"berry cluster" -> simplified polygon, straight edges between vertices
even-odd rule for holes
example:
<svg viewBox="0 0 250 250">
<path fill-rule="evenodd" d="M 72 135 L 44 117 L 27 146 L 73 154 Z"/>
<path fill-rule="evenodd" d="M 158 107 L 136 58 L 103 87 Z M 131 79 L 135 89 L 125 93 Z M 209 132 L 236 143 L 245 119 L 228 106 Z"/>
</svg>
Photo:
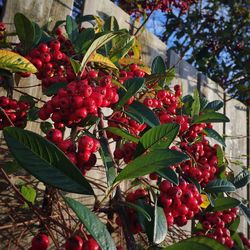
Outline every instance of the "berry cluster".
<svg viewBox="0 0 250 250">
<path fill-rule="evenodd" d="M 84 241 L 80 236 L 76 235 L 67 239 L 65 243 L 65 250 L 101 250 L 100 246 L 98 244 L 94 238 L 90 236 L 88 236 L 88 240 L 86 240 Z"/>
<path fill-rule="evenodd" d="M 86 171 L 90 170 L 96 163 L 96 156 L 94 153 L 98 151 L 100 147 L 100 145 L 99 141 L 91 137 L 85 135 L 83 136 L 79 139 L 77 144 L 76 144 L 71 140 L 69 139 L 63 140 L 63 136 L 62 132 L 58 129 L 52 129 L 47 132 L 46 137 L 49 140 L 56 144 L 65 154 L 70 160 L 70 161 L 78 167 L 85 176 L 86 172 Z"/>
<path fill-rule="evenodd" d="M 136 147 L 136 144 L 131 142 L 127 142 L 120 147 L 121 148 L 116 148 L 114 152 L 114 155 L 115 159 L 119 159 L 117 160 L 123 159 L 125 163 L 129 163 L 133 158 Z"/>
<path fill-rule="evenodd" d="M 200 206 L 202 203 L 202 198 L 198 190 L 194 184 L 191 184 L 180 178 L 180 182 L 178 186 L 175 186 L 167 180 L 163 180 L 160 184 L 160 190 L 159 203 L 163 206 L 168 225 L 170 228 L 174 223 L 180 227 L 186 225 L 188 220 L 192 219 L 200 210 Z"/>
<path fill-rule="evenodd" d="M 191 145 L 185 142 L 181 142 L 180 145 L 181 149 L 185 152 L 186 152 L 190 155 L 192 155 L 192 157 L 195 161 L 195 163 L 194 164 L 192 160 L 189 160 L 180 164 L 183 175 L 184 174 L 198 181 L 202 186 L 206 186 L 206 184 L 215 178 L 218 173 L 219 170 L 218 165 L 217 153 L 216 149 L 218 145 L 210 146 L 209 141 L 205 139 L 202 140 L 202 141 L 195 143 Z"/>
<path fill-rule="evenodd" d="M 41 108 L 39 114 L 39 119 L 46 120 L 51 117 L 52 121 L 56 123 L 56 124 L 61 123 L 69 127 L 73 125 L 78 124 L 83 120 L 89 115 L 93 116 L 98 116 L 98 108 L 103 107 L 109 107 L 118 101 L 119 97 L 117 93 L 117 88 L 113 86 L 111 81 L 112 77 L 109 75 L 104 75 L 100 72 L 101 79 L 97 81 L 98 73 L 97 71 L 93 70 L 89 71 L 84 80 L 70 82 L 65 89 L 61 88 L 56 95 Z M 98 83 L 100 85 L 95 85 Z"/>
<path fill-rule="evenodd" d="M 30 106 L 27 102 L 23 101 L 18 101 L 14 99 L 11 99 L 7 97 L 1 95 L 0 100 L 0 108 L 1 106 L 0 115 L 0 130 L 1 130 L 5 127 L 10 126 L 12 122 L 16 127 L 25 127 L 27 120 L 27 111 L 29 110 Z"/>
<path fill-rule="evenodd" d="M 234 244 L 234 241 L 232 240 L 230 231 L 227 227 L 237 218 L 238 210 L 238 208 L 232 208 L 232 209 L 216 212 L 207 212 L 203 215 L 200 215 L 199 218 L 203 228 L 204 229 L 196 234 L 201 235 L 205 235 L 216 240 L 222 244 L 227 246 L 228 248 L 232 248 Z"/>
<path fill-rule="evenodd" d="M 250 249 L 250 240 L 248 238 L 247 239 L 243 233 L 239 233 L 240 238 L 242 242 L 246 249 Z"/>
</svg>

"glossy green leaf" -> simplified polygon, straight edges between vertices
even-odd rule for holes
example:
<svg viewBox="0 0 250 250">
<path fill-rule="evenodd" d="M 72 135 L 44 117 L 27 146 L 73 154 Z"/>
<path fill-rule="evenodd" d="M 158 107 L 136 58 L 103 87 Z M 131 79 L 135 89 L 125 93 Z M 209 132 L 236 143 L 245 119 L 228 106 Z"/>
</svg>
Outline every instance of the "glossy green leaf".
<svg viewBox="0 0 250 250">
<path fill-rule="evenodd" d="M 148 126 L 153 127 L 161 124 L 158 118 L 153 111 L 146 106 L 140 102 L 136 101 L 133 102 L 133 103 L 128 106 L 128 111 L 133 112 L 141 114 L 144 120 L 144 121 Z"/>
<path fill-rule="evenodd" d="M 230 182 L 226 180 L 219 179 L 215 179 L 215 180 L 210 181 L 205 188 L 205 191 L 209 193 L 213 193 L 230 192 L 234 192 L 236 189 L 234 185 Z"/>
<path fill-rule="evenodd" d="M 122 33 L 120 32 L 108 32 L 110 33 L 105 33 L 101 35 L 96 39 L 94 40 L 88 49 L 83 58 L 81 64 L 80 71 L 82 71 L 85 67 L 90 58 L 93 54 L 94 53 L 100 48 L 108 42 L 114 38 L 120 35 Z"/>
<path fill-rule="evenodd" d="M 33 42 L 33 46 L 34 46 L 38 45 L 41 40 L 43 34 L 43 30 L 41 29 L 37 23 L 31 23 L 33 24 L 35 33 Z"/>
<path fill-rule="evenodd" d="M 214 202 L 214 206 L 212 210 L 215 211 L 221 211 L 225 210 L 239 206 L 241 202 L 238 200 L 234 198 L 230 197 L 223 197 L 221 198 L 217 198 Z"/>
<path fill-rule="evenodd" d="M 36 38 L 35 32 L 35 28 L 30 20 L 24 15 L 20 13 L 16 13 L 14 17 L 14 21 L 16 32 L 18 36 L 19 39 L 24 47 L 25 53 L 27 53 L 32 47 Z"/>
<path fill-rule="evenodd" d="M 95 32 L 93 28 L 88 28 L 82 31 L 78 34 L 77 35 L 74 42 L 73 43 L 74 48 L 77 53 L 84 53 L 91 44 L 92 43 L 94 38 L 95 38 Z"/>
<path fill-rule="evenodd" d="M 191 115 L 192 117 L 200 115 L 199 114 L 201 105 L 200 104 L 200 98 L 199 93 L 197 89 L 195 89 L 194 94 L 194 100 L 191 107 Z"/>
<path fill-rule="evenodd" d="M 179 178 L 176 172 L 170 168 L 167 167 L 167 168 L 159 170 L 156 172 L 159 176 L 167 180 L 176 185 L 180 184 L 179 183 Z"/>
<path fill-rule="evenodd" d="M 217 111 L 223 107 L 224 105 L 223 101 L 219 100 L 214 100 L 216 101 L 209 102 L 206 106 L 205 110 L 208 110 Z"/>
<path fill-rule="evenodd" d="M 132 96 L 133 96 L 141 89 L 144 84 L 145 80 L 144 78 L 133 78 L 126 80 L 123 84 L 127 91 L 126 91 L 123 89 L 119 89 L 118 93 L 119 95 L 119 101 L 116 106 L 116 108 L 117 110 L 124 106 Z"/>
<path fill-rule="evenodd" d="M 224 147 L 226 147 L 225 141 L 223 137 L 216 131 L 214 129 L 208 128 L 206 128 L 202 130 L 206 133 L 206 135 L 209 137 L 214 139 L 218 142 Z"/>
<path fill-rule="evenodd" d="M 139 213 L 145 217 L 148 221 L 152 221 L 151 217 L 147 211 L 141 206 L 140 205 L 136 205 L 135 203 L 126 202 L 125 204 L 124 202 L 124 205 L 135 210 L 138 214 Z"/>
<path fill-rule="evenodd" d="M 22 195 L 25 199 L 27 201 L 33 204 L 34 204 L 36 197 L 36 191 L 33 187 L 26 185 L 22 185 L 21 190 L 22 191 L 20 191 Z M 23 207 L 26 208 L 28 207 L 27 203 L 25 203 Z"/>
<path fill-rule="evenodd" d="M 119 127 L 107 127 L 106 130 L 125 139 L 129 141 L 131 141 L 137 143 L 138 143 L 138 138 L 135 137 L 126 131 L 126 130 L 118 128 Z"/>
<path fill-rule="evenodd" d="M 116 176 L 116 172 L 108 149 L 108 144 L 105 138 L 102 138 L 98 141 L 100 141 L 101 148 L 100 146 L 100 152 L 106 171 L 107 182 L 110 187 L 114 181 Z"/>
<path fill-rule="evenodd" d="M 6 127 L 4 130 L 4 136 L 10 151 L 17 162 L 27 171 L 41 181 L 49 185 L 63 190 L 69 192 L 92 195 L 93 191 L 90 185 L 86 180 L 77 167 L 71 163 L 71 162 L 55 145 L 36 133 L 18 128 L 14 127 Z"/>
<path fill-rule="evenodd" d="M 178 133 L 180 128 L 180 124 L 170 123 L 169 124 L 165 124 L 157 126 L 154 127 L 149 130 L 140 138 L 136 149 L 135 156 L 141 155 L 143 153 L 148 150 L 151 150 L 168 148 L 173 141 L 176 137 Z"/>
<path fill-rule="evenodd" d="M 116 18 L 113 16 L 111 16 L 107 19 L 106 19 L 103 27 L 104 31 L 118 31 L 119 29 L 119 25 Z"/>
<path fill-rule="evenodd" d="M 102 222 L 100 220 L 93 212 L 81 203 L 71 198 L 67 197 L 64 198 L 66 202 L 75 213 L 81 222 L 85 227 L 92 237 L 97 241 L 99 245 L 102 250 L 116 250 L 116 247 L 111 236 L 110 235 L 105 224 Z"/>
<path fill-rule="evenodd" d="M 247 185 L 250 181 L 250 175 L 249 171 L 245 170 L 244 170 L 238 174 L 234 179 L 233 183 L 236 188 L 241 188 Z"/>
<path fill-rule="evenodd" d="M 240 222 L 240 216 L 237 216 L 237 217 L 230 225 L 228 229 L 232 232 L 236 232 L 238 229 Z"/>
<path fill-rule="evenodd" d="M 179 242 L 172 245 L 168 247 L 164 248 L 164 250 L 206 250 L 228 250 L 228 248 L 217 241 L 213 239 L 203 236 L 197 236 Z"/>
<path fill-rule="evenodd" d="M 144 123 L 144 119 L 142 115 L 138 112 L 132 111 L 134 110 L 131 110 L 127 111 L 129 110 L 124 110 L 123 112 L 137 122 L 137 123 L 142 124 Z"/>
<path fill-rule="evenodd" d="M 59 90 L 59 89 L 63 88 L 67 88 L 65 87 L 69 84 L 66 82 L 58 82 L 60 83 L 56 83 L 52 85 L 47 89 L 44 92 L 45 95 L 49 96 L 57 94 L 57 93 Z"/>
<path fill-rule="evenodd" d="M 189 159 L 189 157 L 183 153 L 175 150 L 165 149 L 158 149 L 160 150 L 152 151 L 145 155 L 142 155 L 136 158 L 125 167 L 120 173 L 115 180 L 116 182 L 121 181 L 127 179 L 131 179 L 146 175 L 157 171 L 169 166 L 174 165 L 183 161 Z"/>
<path fill-rule="evenodd" d="M 38 119 L 39 117 L 38 118 L 38 113 L 40 109 L 37 107 L 32 107 L 32 108 L 28 110 L 28 114 L 27 117 L 28 121 L 34 121 Z"/>
<path fill-rule="evenodd" d="M 166 71 L 166 65 L 164 59 L 160 56 L 156 56 L 158 57 L 155 57 L 152 63 L 151 70 L 152 68 L 152 74 L 156 74 L 165 73 Z"/>
<path fill-rule="evenodd" d="M 74 43 L 74 42 L 76 39 L 79 33 L 78 28 L 78 26 L 75 20 L 71 16 L 67 15 L 66 20 L 66 28 L 65 26 L 67 34 L 72 43 Z"/>
<path fill-rule="evenodd" d="M 228 122 L 230 121 L 228 117 L 223 114 L 215 112 L 208 112 L 210 113 L 206 113 L 199 115 L 200 116 L 194 118 L 193 123 L 193 124 L 200 123 L 213 123 Z"/>
</svg>

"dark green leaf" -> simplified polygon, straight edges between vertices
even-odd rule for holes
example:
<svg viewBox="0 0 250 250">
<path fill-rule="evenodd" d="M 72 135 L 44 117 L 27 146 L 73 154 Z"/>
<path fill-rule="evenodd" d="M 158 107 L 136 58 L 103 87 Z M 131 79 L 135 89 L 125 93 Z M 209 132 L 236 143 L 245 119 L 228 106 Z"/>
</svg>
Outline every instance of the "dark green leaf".
<svg viewBox="0 0 250 250">
<path fill-rule="evenodd" d="M 231 224 L 229 227 L 229 230 L 233 232 L 236 232 L 238 229 L 240 222 L 240 217 L 238 216 Z"/>
<path fill-rule="evenodd" d="M 73 44 L 76 39 L 79 33 L 78 28 L 78 26 L 76 22 L 72 17 L 68 15 L 66 18 L 66 31 L 68 35 L 68 36 Z"/>
<path fill-rule="evenodd" d="M 192 108 L 192 104 L 194 101 L 193 97 L 191 95 L 187 95 L 182 98 L 183 105 L 182 109 L 182 113 L 187 115 L 191 115 Z"/>
<path fill-rule="evenodd" d="M 95 38 L 95 32 L 93 28 L 87 28 L 79 33 L 76 38 L 73 44 L 74 47 L 76 52 L 79 53 L 84 53 L 91 44 L 92 43 L 94 38 Z"/>
<path fill-rule="evenodd" d="M 171 182 L 171 183 L 175 183 L 173 184 L 178 185 L 179 183 L 179 178 L 176 172 L 170 168 L 164 168 L 166 169 L 158 170 L 157 173 L 158 175 L 163 178 Z"/>
<path fill-rule="evenodd" d="M 142 155 L 145 151 L 150 150 L 168 148 L 173 141 L 176 137 L 178 133 L 180 128 L 179 124 L 172 123 L 170 124 L 165 124 L 154 127 L 147 131 L 139 140 L 139 142 L 136 149 L 135 156 Z"/>
<path fill-rule="evenodd" d="M 23 197 L 24 197 L 26 201 L 31 202 L 33 204 L 34 204 L 36 197 L 36 191 L 33 187 L 24 185 L 21 188 L 21 193 Z M 25 203 L 23 207 L 26 208 L 29 206 Z"/>
<path fill-rule="evenodd" d="M 153 127 L 161 124 L 158 118 L 152 110 L 147 107 L 143 104 L 137 101 L 134 101 L 133 103 L 128 106 L 128 111 L 137 113 L 141 114 L 144 120 L 144 121 L 148 126 Z"/>
<path fill-rule="evenodd" d="M 208 101 L 205 97 L 201 96 L 200 97 L 200 107 L 201 105 L 200 110 L 203 111 L 205 109 L 208 103 Z"/>
<path fill-rule="evenodd" d="M 208 111 L 208 110 L 217 111 L 223 107 L 224 105 L 223 101 L 219 100 L 214 100 L 216 101 L 209 102 L 206 107 L 205 110 Z"/>
<path fill-rule="evenodd" d="M 249 171 L 245 170 L 244 170 L 238 174 L 234 179 L 233 183 L 236 188 L 241 188 L 247 185 L 250 181 L 250 175 Z"/>
<path fill-rule="evenodd" d="M 123 112 L 137 122 L 137 123 L 142 124 L 144 123 L 144 119 L 142 115 L 138 112 L 124 110 Z"/>
<path fill-rule="evenodd" d="M 161 149 L 154 151 L 147 153 L 149 154 L 139 156 L 130 163 L 122 170 L 118 176 L 117 176 L 115 181 L 121 181 L 127 179 L 131 179 L 146 175 L 157 171 L 169 166 L 174 165 L 183 161 L 189 159 L 189 157 L 183 153 L 180 152 L 175 150 L 164 149 Z"/>
<path fill-rule="evenodd" d="M 21 101 L 27 102 L 32 108 L 35 104 L 35 102 L 33 98 L 31 97 L 33 96 L 25 95 L 21 95 L 19 99 Z"/>
<path fill-rule="evenodd" d="M 35 32 L 35 38 L 34 36 L 33 46 L 37 46 L 35 45 L 39 44 L 40 41 L 42 37 L 43 31 L 39 26 L 37 23 L 33 23 L 34 28 Z"/>
<path fill-rule="evenodd" d="M 107 181 L 108 185 L 111 186 L 115 179 L 116 175 L 116 173 L 113 162 L 112 161 L 109 150 L 108 149 L 108 144 L 105 138 L 102 138 L 99 140 L 101 145 L 100 152 L 103 162 L 104 165 L 106 169 L 106 173 Z"/>
<path fill-rule="evenodd" d="M 56 22 L 52 30 L 52 34 L 56 32 L 57 28 L 62 25 L 62 24 L 66 22 L 65 20 L 60 20 L 56 21 Z"/>
<path fill-rule="evenodd" d="M 49 96 L 57 94 L 57 92 L 60 91 L 58 90 L 62 88 L 66 88 L 66 87 L 68 83 L 66 82 L 58 82 L 60 83 L 56 83 L 52 85 L 47 89 L 44 92 L 45 95 Z"/>
<path fill-rule="evenodd" d="M 234 247 L 235 245 L 238 247 L 234 250 L 247 250 L 247 248 L 245 248 L 241 239 L 239 235 L 239 233 L 235 232 L 231 237 L 233 240 L 235 244 Z"/>
<path fill-rule="evenodd" d="M 209 193 L 213 193 L 230 192 L 234 192 L 236 190 L 234 185 L 230 182 L 226 180 L 219 179 L 215 179 L 215 180 L 210 181 L 205 188 L 205 191 Z"/>
<path fill-rule="evenodd" d="M 53 128 L 53 125 L 49 122 L 45 121 L 47 122 L 42 122 L 40 123 L 40 127 L 41 131 L 45 134 L 51 129 Z"/>
<path fill-rule="evenodd" d="M 24 47 L 25 53 L 27 53 L 32 47 L 36 38 L 35 33 L 35 28 L 32 23 L 27 17 L 20 13 L 16 13 L 14 17 L 14 22 L 17 34 L 19 39 Z"/>
<path fill-rule="evenodd" d="M 218 142 L 224 147 L 226 147 L 225 141 L 223 137 L 213 129 L 209 128 L 206 128 L 202 130 L 206 133 L 207 136 L 212 138 L 216 140 Z"/>
<path fill-rule="evenodd" d="M 228 248 L 217 241 L 213 239 L 203 236 L 197 236 L 179 242 L 172 245 L 168 247 L 164 248 L 164 250 L 206 250 L 228 250 Z"/>
<path fill-rule="evenodd" d="M 160 56 L 156 56 L 158 57 L 155 57 L 152 63 L 152 74 L 158 74 L 165 73 L 166 71 L 166 67 L 164 59 Z"/>
<path fill-rule="evenodd" d="M 66 191 L 71 192 L 85 194 L 93 194 L 93 190 L 89 184 L 76 166 L 72 164 L 70 160 L 52 143 L 41 136 L 33 132 L 14 127 L 6 127 L 4 130 L 4 136 L 10 151 L 16 160 L 22 167 L 41 181 L 47 184 Z"/>
<path fill-rule="evenodd" d="M 234 198 L 228 197 L 223 197 L 221 198 L 217 198 L 214 202 L 214 206 L 212 210 L 215 211 L 221 211 L 232 208 L 239 206 L 241 202 L 238 200 Z"/>
<path fill-rule="evenodd" d="M 248 223 L 249 226 L 250 224 L 250 208 L 249 208 L 246 206 L 242 204 L 239 205 L 239 206 L 241 210 L 246 218 Z"/>
<path fill-rule="evenodd" d="M 110 16 L 106 21 L 105 19 L 105 23 L 103 27 L 104 31 L 118 31 L 119 29 L 119 25 L 115 17 L 114 16 Z"/>
<path fill-rule="evenodd" d="M 222 122 L 228 122 L 230 121 L 228 117 L 227 117 L 223 114 L 215 112 L 208 112 L 210 113 L 206 113 L 202 114 L 199 116 L 195 118 L 194 117 L 193 124 L 200 123 L 211 123 L 215 122 L 213 123 Z"/>
<path fill-rule="evenodd" d="M 126 91 L 123 89 L 119 89 L 118 93 L 119 95 L 119 101 L 116 106 L 116 108 L 117 110 L 124 106 L 130 98 L 136 94 L 142 87 L 144 85 L 145 79 L 143 78 L 133 78 L 126 80 L 123 85 L 128 90 Z"/>
<path fill-rule="evenodd" d="M 40 109 L 37 107 L 31 107 L 33 108 L 29 109 L 28 114 L 28 118 L 27 116 L 28 121 L 34 121 L 38 119 L 38 113 Z"/>
<path fill-rule="evenodd" d="M 3 169 L 8 175 L 13 174 L 22 169 L 22 167 L 15 161 L 11 161 L 13 162 L 6 162 L 3 167 Z"/>
<path fill-rule="evenodd" d="M 71 198 L 67 197 L 65 199 L 66 202 L 76 214 L 79 219 L 84 225 L 86 229 L 90 234 L 98 243 L 101 249 L 106 250 L 116 250 L 116 248 L 111 236 L 110 235 L 107 229 L 105 224 L 102 222 L 100 220 L 94 213 L 82 204 L 79 202 Z"/>
<path fill-rule="evenodd" d="M 194 100 L 192 104 L 191 111 L 191 115 L 192 117 L 197 116 L 199 115 L 200 109 L 200 98 L 199 93 L 197 89 L 195 89 L 194 94 Z"/>
<path fill-rule="evenodd" d="M 117 127 L 107 127 L 106 130 L 125 139 L 129 141 L 131 141 L 137 143 L 138 143 L 138 139 L 129 133 L 125 130 L 121 129 Z"/>
<path fill-rule="evenodd" d="M 135 210 L 138 214 L 139 213 L 145 217 L 148 221 L 152 221 L 151 217 L 147 211 L 141 206 L 140 205 L 136 205 L 135 203 L 126 202 L 125 204 L 124 202 L 124 205 Z"/>
</svg>

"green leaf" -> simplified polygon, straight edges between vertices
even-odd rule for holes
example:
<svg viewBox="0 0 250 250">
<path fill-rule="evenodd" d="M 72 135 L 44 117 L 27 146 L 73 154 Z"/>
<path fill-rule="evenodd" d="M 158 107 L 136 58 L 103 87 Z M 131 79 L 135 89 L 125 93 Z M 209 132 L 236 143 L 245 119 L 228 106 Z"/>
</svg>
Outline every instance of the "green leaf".
<svg viewBox="0 0 250 250">
<path fill-rule="evenodd" d="M 58 82 L 60 83 L 56 83 L 52 85 L 47 89 L 44 92 L 45 95 L 49 96 L 57 94 L 57 93 L 59 90 L 59 89 L 63 88 L 67 88 L 65 87 L 69 84 L 66 82 Z"/>
<path fill-rule="evenodd" d="M 95 37 L 95 32 L 93 28 L 87 28 L 79 33 L 76 37 L 75 41 L 73 43 L 74 48 L 77 53 L 84 53 L 91 44 L 93 41 Z"/>
<path fill-rule="evenodd" d="M 223 150 L 219 145 L 216 149 L 216 154 L 218 161 L 218 166 L 220 167 L 224 166 L 224 162 L 225 164 L 224 159 L 224 151 Z"/>
<path fill-rule="evenodd" d="M 214 206 L 212 210 L 215 211 L 221 211 L 232 208 L 239 206 L 241 202 L 238 200 L 234 198 L 228 197 L 223 197 L 221 198 L 217 198 L 214 202 Z"/>
<path fill-rule="evenodd" d="M 239 233 L 235 232 L 231 237 L 234 242 L 234 246 L 233 250 L 247 250 L 247 249 L 243 244 L 243 243 L 239 235 Z M 238 246 L 237 247 L 237 248 L 234 247 Z"/>
<path fill-rule="evenodd" d="M 110 235 L 105 224 L 102 222 L 100 220 L 94 213 L 82 204 L 79 202 L 71 198 L 67 197 L 65 197 L 65 201 L 76 214 L 79 219 L 84 225 L 86 229 L 90 234 L 98 243 L 101 249 L 106 250 L 116 250 L 116 248 L 111 236 Z"/>
<path fill-rule="evenodd" d="M 224 147 L 226 147 L 225 141 L 223 137 L 216 131 L 214 129 L 208 128 L 206 128 L 202 130 L 206 133 L 206 135 L 209 137 L 214 139 L 218 142 Z"/>
<path fill-rule="evenodd" d="M 238 174 L 234 179 L 233 183 L 234 185 L 237 189 L 240 188 L 241 188 L 247 185 L 250 181 L 250 173 L 248 171 L 244 170 Z"/>
<path fill-rule="evenodd" d="M 197 236 L 179 242 L 172 245 L 168 247 L 164 248 L 164 250 L 184 250 L 182 249 L 189 250 L 228 250 L 228 248 L 217 241 L 213 239 L 203 236 Z"/>
<path fill-rule="evenodd" d="M 22 168 L 16 161 L 12 161 L 10 162 L 6 162 L 3 167 L 3 169 L 8 175 L 13 174 L 22 169 Z"/>
<path fill-rule="evenodd" d="M 40 124 L 40 128 L 43 133 L 46 134 L 47 134 L 48 131 L 53 128 L 53 126 L 50 122 L 44 121 L 46 122 L 41 122 Z"/>
<path fill-rule="evenodd" d="M 112 42 L 112 47 L 109 52 L 109 57 L 113 63 L 117 62 L 126 55 L 133 46 L 135 41 L 135 38 L 128 33 L 127 32 L 123 32 L 121 35 L 116 37 Z"/>
<path fill-rule="evenodd" d="M 71 16 L 67 15 L 66 20 L 66 31 L 68 35 L 68 36 L 73 44 L 76 39 L 79 33 L 78 28 L 78 26 L 76 22 Z"/>
<path fill-rule="evenodd" d="M 116 110 L 118 110 L 122 108 L 132 96 L 133 96 L 141 89 L 144 84 L 145 80 L 144 78 L 133 78 L 126 80 L 123 84 L 127 91 L 126 91 L 123 89 L 119 89 L 118 93 L 119 95 L 119 101 L 116 106 Z"/>
<path fill-rule="evenodd" d="M 248 223 L 249 226 L 250 224 L 250 208 L 249 208 L 246 206 L 242 204 L 239 205 L 240 209 L 246 218 Z"/>
<path fill-rule="evenodd" d="M 131 141 L 137 143 L 138 143 L 138 139 L 137 138 L 133 136 L 125 130 L 115 127 L 107 127 L 106 130 L 125 139 L 129 141 Z"/>
<path fill-rule="evenodd" d="M 175 68 L 171 68 L 173 69 L 167 70 L 167 71 L 165 75 L 166 75 L 165 79 L 165 83 L 170 84 L 175 77 L 176 73 L 176 69 Z"/>
<path fill-rule="evenodd" d="M 27 102 L 31 107 L 34 107 L 35 103 L 35 102 L 32 96 L 26 95 L 21 95 L 19 99 L 21 101 Z"/>
<path fill-rule="evenodd" d="M 131 179 L 146 175 L 157 171 L 169 166 L 174 165 L 183 161 L 189 159 L 189 157 L 183 153 L 180 152 L 175 150 L 165 149 L 158 149 L 160 150 L 152 151 L 145 155 L 142 155 L 136 158 L 124 168 L 116 178 L 115 180 L 116 182 L 121 181 L 127 179 Z"/>
<path fill-rule="evenodd" d="M 104 31 L 118 31 L 119 29 L 119 25 L 116 18 L 114 16 L 110 16 L 106 21 L 105 19 L 105 23 L 103 27 Z"/>
<path fill-rule="evenodd" d="M 140 124 L 143 124 L 144 123 L 144 119 L 142 115 L 138 112 L 134 112 L 133 110 L 131 111 L 124 110 L 123 112 L 134 120 Z"/>
<path fill-rule="evenodd" d="M 42 37 L 43 31 L 39 26 L 37 23 L 32 23 L 34 27 L 35 35 L 33 43 L 33 47 L 34 46 L 38 45 Z"/>
<path fill-rule="evenodd" d="M 135 210 L 136 210 L 137 213 L 139 213 L 145 217 L 148 221 L 152 221 L 151 217 L 147 211 L 141 206 L 140 205 L 136 205 L 135 203 L 126 202 L 125 204 L 124 202 L 124 205 Z"/>
<path fill-rule="evenodd" d="M 72 58 L 70 58 L 70 62 L 76 76 L 80 71 L 80 63 Z"/>
<path fill-rule="evenodd" d="M 158 118 L 152 110 L 147 107 L 143 104 L 137 101 L 135 101 L 127 107 L 127 109 L 129 112 L 133 112 L 141 114 L 144 120 L 144 121 L 148 126 L 153 127 L 161 124 Z"/>
<path fill-rule="evenodd" d="M 152 67 L 151 65 L 152 70 L 152 74 L 158 74 L 165 73 L 166 71 L 166 67 L 164 59 L 160 56 L 156 56 L 158 57 L 155 57 L 152 63 Z"/>
<path fill-rule="evenodd" d="M 172 123 L 170 124 L 165 124 L 154 127 L 149 130 L 140 138 L 136 149 L 135 156 L 142 155 L 145 151 L 150 150 L 161 149 L 168 148 L 173 141 L 176 137 L 178 133 L 180 128 L 179 124 Z"/>
<path fill-rule="evenodd" d="M 36 191 L 33 187 L 26 185 L 28 186 L 24 185 L 21 188 L 21 193 L 23 197 L 24 197 L 26 201 L 31 202 L 33 204 L 34 204 L 36 197 Z M 26 208 L 28 207 L 27 203 L 25 203 L 23 207 Z"/>
<path fill-rule="evenodd" d="M 156 173 L 161 177 L 171 182 L 172 183 L 176 184 L 174 185 L 179 185 L 179 178 L 176 172 L 170 168 L 164 168 L 166 169 L 158 170 Z"/>
<path fill-rule="evenodd" d="M 237 217 L 231 224 L 228 229 L 232 232 L 236 232 L 238 229 L 240 222 L 240 218 L 238 215 Z"/>
<path fill-rule="evenodd" d="M 215 100 L 215 101 L 210 102 L 207 104 L 205 109 L 203 110 L 210 111 L 208 110 L 217 111 L 223 107 L 224 105 L 223 101 L 219 100 Z"/>
<path fill-rule="evenodd" d="M 137 213 L 139 222 L 146 233 L 150 242 L 157 244 L 161 243 L 165 238 L 167 234 L 167 223 L 166 218 L 164 212 L 162 208 L 157 206 L 157 202 L 154 207 L 153 207 L 141 200 L 140 200 L 136 203 L 141 207 L 150 215 L 152 221 L 148 221 L 141 213 Z"/>
<path fill-rule="evenodd" d="M 27 17 L 20 13 L 16 13 L 14 17 L 14 21 L 16 32 L 20 41 L 24 47 L 25 53 L 27 53 L 32 47 L 36 38 L 35 32 L 35 28 L 32 23 Z"/>
<path fill-rule="evenodd" d="M 100 146 L 100 152 L 106 171 L 107 182 L 110 187 L 114 181 L 116 176 L 116 172 L 108 149 L 108 143 L 105 138 L 102 138 L 98 141 L 100 141 L 101 148 Z"/>
<path fill-rule="evenodd" d="M 18 163 L 26 170 L 44 183 L 63 190 L 69 192 L 92 195 L 93 191 L 91 187 L 79 170 L 55 145 L 36 133 L 18 128 L 14 127 L 6 127 L 3 132 L 6 141 L 10 151 Z"/>
<path fill-rule="evenodd" d="M 37 107 L 31 107 L 33 108 L 29 109 L 28 114 L 28 118 L 27 116 L 28 120 L 29 121 L 34 121 L 38 119 L 39 117 L 38 118 L 38 113 L 40 109 Z"/>
<path fill-rule="evenodd" d="M 219 179 L 215 179 L 215 180 L 210 181 L 205 188 L 205 191 L 209 193 L 215 193 L 230 192 L 234 192 L 236 190 L 234 185 L 230 182 L 226 180 Z"/>
<path fill-rule="evenodd" d="M 81 72 L 85 67 L 86 65 L 89 60 L 89 59 L 93 54 L 93 53 L 104 45 L 111 40 L 121 34 L 121 32 L 111 32 L 109 33 L 104 33 L 104 34 L 99 36 L 98 38 L 93 41 L 90 47 L 89 47 L 82 60 L 80 70 Z"/>
<path fill-rule="evenodd" d="M 211 113 L 206 113 L 202 114 L 197 117 L 194 118 L 193 123 L 193 124 L 200 123 L 210 123 L 214 122 L 215 123 L 224 122 L 228 122 L 230 121 L 228 117 L 223 114 L 215 112 L 209 112 Z"/>
<path fill-rule="evenodd" d="M 200 98 L 199 93 L 197 89 L 195 89 L 194 94 L 194 100 L 192 104 L 191 111 L 191 115 L 192 117 L 200 115 L 199 114 L 201 105 L 200 104 Z"/>
<path fill-rule="evenodd" d="M 182 113 L 187 115 L 191 115 L 192 107 L 192 105 L 194 101 L 193 97 L 191 95 L 187 95 L 182 98 L 183 105 L 182 109 Z"/>
<path fill-rule="evenodd" d="M 207 98 L 203 96 L 200 96 L 200 111 L 201 111 L 205 110 L 206 106 L 207 106 L 208 102 Z"/>
</svg>

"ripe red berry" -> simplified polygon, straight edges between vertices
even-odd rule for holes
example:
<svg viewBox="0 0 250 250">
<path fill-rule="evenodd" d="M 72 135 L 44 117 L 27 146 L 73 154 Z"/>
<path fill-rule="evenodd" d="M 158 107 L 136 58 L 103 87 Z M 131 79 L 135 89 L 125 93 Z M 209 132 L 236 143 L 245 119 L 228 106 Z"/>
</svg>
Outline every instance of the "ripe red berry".
<svg viewBox="0 0 250 250">
<path fill-rule="evenodd" d="M 47 139 L 55 143 L 58 143 L 62 141 L 63 139 L 63 135 L 61 131 L 57 129 L 52 129 L 48 131 L 46 135 Z"/>
<path fill-rule="evenodd" d="M 83 246 L 83 241 L 81 237 L 77 235 L 75 236 L 73 236 L 68 239 L 67 240 L 65 244 L 65 250 L 81 250 Z"/>
<path fill-rule="evenodd" d="M 34 237 L 33 236 L 32 243 L 32 248 L 38 250 L 46 250 L 48 247 L 50 243 L 49 239 L 47 235 L 43 233 L 39 233 L 39 234 Z"/>
</svg>

